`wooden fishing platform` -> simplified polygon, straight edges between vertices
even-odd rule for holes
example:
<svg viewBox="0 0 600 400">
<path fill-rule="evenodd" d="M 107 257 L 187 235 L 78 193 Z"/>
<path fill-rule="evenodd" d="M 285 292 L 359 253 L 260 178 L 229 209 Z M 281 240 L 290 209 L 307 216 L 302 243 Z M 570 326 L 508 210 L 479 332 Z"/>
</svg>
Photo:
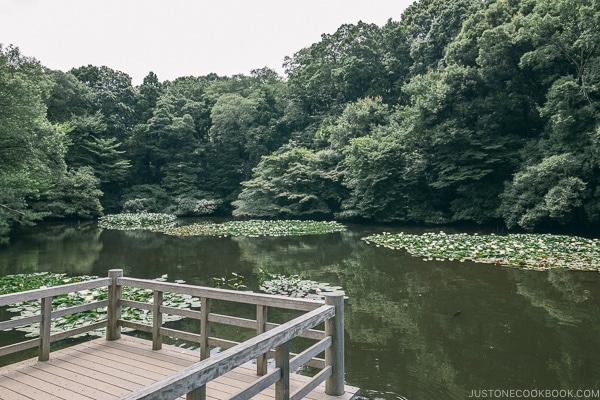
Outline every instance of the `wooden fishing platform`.
<svg viewBox="0 0 600 400">
<path fill-rule="evenodd" d="M 332 295 L 323 302 L 162 282 L 122 277 L 122 270 L 110 270 L 108 278 L 0 296 L 0 306 L 41 298 L 41 313 L 37 315 L 0 322 L 0 330 L 35 323 L 41 324 L 39 338 L 0 347 L 0 356 L 38 347 L 39 357 L 0 367 L 0 400 L 46 399 L 51 400 L 151 399 L 162 400 L 179 398 L 188 400 L 219 399 L 243 400 L 248 399 L 298 400 L 304 398 L 315 400 L 352 400 L 359 391 L 343 382 L 343 295 Z M 97 308 L 107 306 L 108 319 L 87 326 L 51 334 L 50 321 L 55 318 Z M 66 309 L 52 309 L 52 298 L 58 295 L 104 287 L 108 287 L 108 300 L 96 301 Z M 215 300 L 256 305 L 256 320 L 211 313 L 211 304 Z M 214 323 L 255 330 L 256 336 L 241 343 L 210 336 Z M 177 293 L 191 295 L 201 299 L 200 310 L 176 309 L 163 304 L 163 293 Z M 172 314 L 200 321 L 200 333 L 185 332 L 162 326 L 162 314 Z M 50 352 L 50 343 L 99 329 L 106 328 L 106 336 L 83 342 Z M 152 312 L 152 326 L 121 319 L 121 307 L 133 307 Z M 149 304 L 121 298 L 124 285 L 154 291 L 153 303 Z M 301 311 L 301 315 L 281 324 L 268 322 L 267 311 L 270 307 Z M 162 344 L 162 335 L 198 342 L 200 349 L 195 351 Z M 297 354 L 290 353 L 289 342 L 298 336 L 317 341 Z M 121 334 L 121 326 L 152 334 L 152 341 Z M 312 377 L 293 373 L 304 365 L 321 369 Z M 212 355 L 210 349 L 218 346 L 222 351 Z M 269 368 L 268 358 L 275 359 Z M 316 330 L 317 326 L 324 326 L 324 330 Z"/>
</svg>

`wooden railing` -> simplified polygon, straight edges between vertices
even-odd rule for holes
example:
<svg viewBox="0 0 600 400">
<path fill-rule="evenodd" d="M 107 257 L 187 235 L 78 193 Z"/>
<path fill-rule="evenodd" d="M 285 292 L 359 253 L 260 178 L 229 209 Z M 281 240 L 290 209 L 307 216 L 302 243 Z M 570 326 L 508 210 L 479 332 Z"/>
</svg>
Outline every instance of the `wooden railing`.
<svg viewBox="0 0 600 400">
<path fill-rule="evenodd" d="M 0 331 L 33 324 L 40 322 L 39 337 L 37 338 L 2 347 L 0 347 L 0 356 L 2 356 L 37 347 L 39 348 L 38 359 L 46 362 L 49 358 L 50 343 L 106 327 L 106 321 L 102 321 L 81 327 L 52 334 L 50 329 L 52 319 L 108 306 L 109 300 L 91 302 L 86 304 L 52 311 L 52 300 L 55 296 L 78 292 L 78 291 L 95 289 L 108 286 L 114 281 L 110 278 L 100 278 L 100 279 L 64 285 L 9 294 L 0 295 L 0 307 L 22 302 L 41 300 L 40 314 L 23 318 L 0 322 Z"/>
<path fill-rule="evenodd" d="M 40 338 L 0 348 L 0 356 L 29 348 L 39 346 L 39 360 L 48 360 L 51 342 L 105 327 L 107 341 L 120 339 L 122 327 L 152 333 L 152 349 L 161 349 L 163 336 L 175 337 L 200 344 L 199 362 L 177 373 L 122 398 L 125 399 L 171 399 L 186 394 L 187 399 L 204 399 L 206 395 L 206 384 L 233 369 L 253 359 L 257 360 L 257 380 L 231 397 L 236 400 L 248 399 L 275 383 L 276 399 L 301 399 L 324 381 L 326 394 L 337 396 L 344 394 L 344 359 L 343 296 L 339 294 L 326 296 L 325 302 L 303 299 L 294 299 L 285 297 L 123 277 L 123 270 L 109 270 L 109 278 L 0 296 L 0 306 L 28 300 L 42 299 L 42 307 L 40 315 L 0 323 L 0 330 L 33 323 L 40 322 Z M 106 321 L 51 335 L 49 319 L 105 306 L 108 312 Z M 108 300 L 96 302 L 68 309 L 51 311 L 52 296 L 99 287 L 108 287 Z M 256 319 L 250 319 L 218 314 L 211 311 L 213 301 L 222 301 L 254 305 L 256 309 Z M 212 324 L 221 324 L 250 329 L 256 332 L 256 336 L 241 343 L 211 336 Z M 200 298 L 201 303 L 200 310 L 180 309 L 163 305 L 163 293 L 182 294 Z M 290 394 L 289 374 L 305 364 L 322 369 L 313 378 L 295 392 Z M 163 313 L 199 320 L 200 324 L 199 332 L 189 332 L 163 327 Z M 152 312 L 152 325 L 121 319 L 121 307 L 132 307 Z M 121 298 L 125 286 L 153 290 L 153 300 L 152 304 Z M 268 310 L 272 308 L 302 311 L 301 315 L 282 324 L 268 323 Z M 299 336 L 317 341 L 297 354 L 290 353 L 290 341 Z M 267 372 L 267 358 L 274 356 L 276 368 Z M 210 346 L 217 346 L 225 350 L 211 357 Z M 325 331 L 313 329 L 323 323 Z M 315 357 L 325 352 L 325 359 Z"/>
</svg>

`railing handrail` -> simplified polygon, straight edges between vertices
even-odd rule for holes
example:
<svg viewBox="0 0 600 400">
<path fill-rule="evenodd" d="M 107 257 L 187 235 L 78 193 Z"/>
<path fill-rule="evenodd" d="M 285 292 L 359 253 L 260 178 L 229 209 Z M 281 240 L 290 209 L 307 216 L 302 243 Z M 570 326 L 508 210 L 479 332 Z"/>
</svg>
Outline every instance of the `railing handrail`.
<svg viewBox="0 0 600 400">
<path fill-rule="evenodd" d="M 4 306 L 20 302 L 35 300 L 50 297 L 86 290 L 109 286 L 113 281 L 109 278 L 99 278 L 92 280 L 67 284 L 40 289 L 36 289 L 13 293 L 0 295 L 0 306 Z"/>
<path fill-rule="evenodd" d="M 190 392 L 200 387 L 239 366 L 284 343 L 323 322 L 335 316 L 335 307 L 330 305 L 321 305 L 320 307 L 270 330 L 207 359 L 192 365 L 179 372 L 145 387 L 139 390 L 121 398 L 121 400 L 138 400 L 154 398 L 175 398 Z"/>
<path fill-rule="evenodd" d="M 185 284 L 164 282 L 125 277 L 119 277 L 117 280 L 117 285 L 124 286 L 131 286 L 139 288 L 179 294 L 185 294 L 193 296 L 209 298 L 213 300 L 220 300 L 281 308 L 303 311 L 311 311 L 323 305 L 323 301 L 309 299 L 297 298 L 291 298 L 275 295 L 266 294 L 225 289 L 221 289 Z"/>
</svg>

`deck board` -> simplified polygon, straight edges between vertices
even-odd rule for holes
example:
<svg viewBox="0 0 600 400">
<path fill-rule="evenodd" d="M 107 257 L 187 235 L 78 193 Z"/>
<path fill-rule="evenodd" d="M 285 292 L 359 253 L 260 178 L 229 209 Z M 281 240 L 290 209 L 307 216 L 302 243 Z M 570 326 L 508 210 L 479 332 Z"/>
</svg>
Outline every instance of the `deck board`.
<svg viewBox="0 0 600 400">
<path fill-rule="evenodd" d="M 152 352 L 150 341 L 123 335 L 121 339 L 114 341 L 106 341 L 104 337 L 52 352 L 48 362 L 39 362 L 33 359 L 0 368 L 0 400 L 27 400 L 31 399 L 58 400 L 93 400 L 116 399 L 153 382 L 163 378 L 199 361 L 199 352 L 166 345 L 160 350 Z M 256 364 L 245 364 L 207 384 L 207 398 L 217 400 L 226 399 L 258 378 L 256 374 Z M 359 390 L 348 385 L 346 395 L 337 397 L 324 394 L 323 384 L 305 398 L 312 400 L 351 400 Z M 290 377 L 291 393 L 310 378 L 294 374 Z M 259 400 L 269 400 L 274 398 L 274 386 L 266 389 L 253 398 Z"/>
</svg>

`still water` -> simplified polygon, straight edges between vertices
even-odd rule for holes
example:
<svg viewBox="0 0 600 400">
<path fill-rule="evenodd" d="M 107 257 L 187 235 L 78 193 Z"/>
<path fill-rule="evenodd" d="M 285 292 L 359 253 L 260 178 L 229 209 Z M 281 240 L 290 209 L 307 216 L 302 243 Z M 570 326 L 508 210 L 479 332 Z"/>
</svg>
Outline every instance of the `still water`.
<svg viewBox="0 0 600 400">
<path fill-rule="evenodd" d="M 360 388 L 362 396 L 372 399 L 402 399 L 419 400 L 466 399 L 490 389 L 523 390 L 600 390 L 600 274 L 596 272 L 532 272 L 473 263 L 426 261 L 405 254 L 365 243 L 361 238 L 374 233 L 401 231 L 419 233 L 425 230 L 356 225 L 345 232 L 326 235 L 282 238 L 212 237 L 177 238 L 151 232 L 102 230 L 93 223 L 54 223 L 19 232 L 8 246 L 0 247 L 0 275 L 48 271 L 73 275 L 106 276 L 109 269 L 122 268 L 127 276 L 152 279 L 168 273 L 169 281 L 181 279 L 191 284 L 211 285 L 214 277 L 228 276 L 233 272 L 243 275 L 251 287 L 256 285 L 256 271 L 260 268 L 287 275 L 299 274 L 306 278 L 343 287 L 348 298 L 346 302 L 346 382 Z"/>
</svg>

